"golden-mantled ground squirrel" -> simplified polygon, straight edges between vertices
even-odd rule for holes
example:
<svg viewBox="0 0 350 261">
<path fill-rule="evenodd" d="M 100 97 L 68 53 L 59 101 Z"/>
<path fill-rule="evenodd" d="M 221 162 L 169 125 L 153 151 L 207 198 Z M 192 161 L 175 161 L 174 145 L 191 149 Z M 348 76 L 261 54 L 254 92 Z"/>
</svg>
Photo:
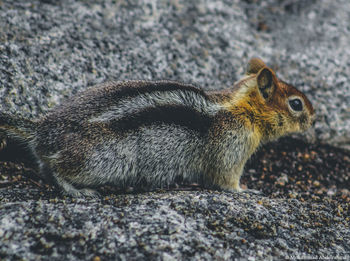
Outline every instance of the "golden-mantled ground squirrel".
<svg viewBox="0 0 350 261">
<path fill-rule="evenodd" d="M 278 79 L 273 71 L 259 59 L 255 58 L 249 62 L 246 75 L 232 87 L 220 92 L 206 92 L 191 85 L 168 81 L 140 81 L 110 82 L 90 88 L 67 101 L 40 119 L 32 121 L 0 112 L 0 130 L 9 137 L 25 142 L 37 161 L 42 175 L 52 177 L 63 193 L 73 196 L 95 196 L 94 188 L 106 184 L 122 187 L 132 186 L 146 188 L 165 187 L 179 180 L 186 182 L 196 182 L 203 186 L 231 191 L 241 191 L 239 183 L 245 163 L 261 142 L 270 141 L 288 133 L 304 131 L 310 127 L 314 118 L 314 109 L 305 95 L 292 86 Z"/>
</svg>

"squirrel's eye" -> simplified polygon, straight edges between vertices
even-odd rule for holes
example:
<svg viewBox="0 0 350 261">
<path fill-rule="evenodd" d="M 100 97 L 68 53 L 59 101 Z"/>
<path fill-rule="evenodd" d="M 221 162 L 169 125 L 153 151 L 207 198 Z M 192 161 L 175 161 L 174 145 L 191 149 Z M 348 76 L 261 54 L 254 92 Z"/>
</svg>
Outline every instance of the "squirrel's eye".
<svg viewBox="0 0 350 261">
<path fill-rule="evenodd" d="M 300 99 L 296 98 L 295 99 L 289 100 L 289 103 L 291 107 L 294 111 L 302 111 L 303 107 L 302 101 Z"/>
</svg>

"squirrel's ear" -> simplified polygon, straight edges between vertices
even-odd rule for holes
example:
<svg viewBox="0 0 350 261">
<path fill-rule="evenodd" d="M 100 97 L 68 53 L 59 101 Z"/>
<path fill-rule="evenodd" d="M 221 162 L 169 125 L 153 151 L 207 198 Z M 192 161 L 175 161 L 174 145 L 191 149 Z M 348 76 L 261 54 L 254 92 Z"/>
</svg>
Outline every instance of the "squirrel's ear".
<svg viewBox="0 0 350 261">
<path fill-rule="evenodd" d="M 275 88 L 274 77 L 275 77 L 274 74 L 270 68 L 265 67 L 258 72 L 257 79 L 257 84 L 260 91 L 265 100 L 271 97 L 273 93 Z"/>
<path fill-rule="evenodd" d="M 257 58 L 252 58 L 248 63 L 247 69 L 246 71 L 246 75 L 255 74 L 256 74 L 263 68 L 267 66 L 265 64 L 261 59 Z"/>
</svg>

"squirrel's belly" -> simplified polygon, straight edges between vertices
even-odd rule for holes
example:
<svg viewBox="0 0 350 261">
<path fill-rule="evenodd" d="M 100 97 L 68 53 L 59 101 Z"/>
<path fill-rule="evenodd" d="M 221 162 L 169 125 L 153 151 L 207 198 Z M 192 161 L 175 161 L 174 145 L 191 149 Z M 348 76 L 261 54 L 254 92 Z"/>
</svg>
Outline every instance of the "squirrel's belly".
<svg viewBox="0 0 350 261">
<path fill-rule="evenodd" d="M 86 159 L 84 165 L 84 169 L 80 175 L 89 185 L 112 184 L 118 186 L 135 186 L 162 187 L 170 185 L 177 179 L 193 182 L 199 182 L 202 177 L 203 161 L 203 153 L 201 153 L 206 140 L 194 131 L 177 126 L 164 124 L 145 128 L 140 128 L 138 131 L 130 133 L 122 138 L 105 141 L 97 146 Z"/>
</svg>

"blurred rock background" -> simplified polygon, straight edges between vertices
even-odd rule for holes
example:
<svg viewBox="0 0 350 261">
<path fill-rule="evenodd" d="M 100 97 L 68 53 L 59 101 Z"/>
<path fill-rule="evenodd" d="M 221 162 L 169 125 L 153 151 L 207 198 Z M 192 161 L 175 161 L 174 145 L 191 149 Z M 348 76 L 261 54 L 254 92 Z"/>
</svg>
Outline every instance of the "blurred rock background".
<svg viewBox="0 0 350 261">
<path fill-rule="evenodd" d="M 115 1 L 111 0 L 99 1 L 47 0 L 27 1 L 0 0 L 0 109 L 29 117 L 37 117 L 60 102 L 65 98 L 88 86 L 108 80 L 145 79 L 169 79 L 190 83 L 208 89 L 220 89 L 231 85 L 243 75 L 247 61 L 253 56 L 261 57 L 284 80 L 293 84 L 307 94 L 317 110 L 317 121 L 315 128 L 302 136 L 312 142 L 320 142 L 340 147 L 350 148 L 350 85 L 348 81 L 350 73 L 350 2 L 346 0 L 319 1 L 275 0 L 262 1 L 254 0 L 217 0 L 188 1 L 182 0 L 161 1 L 145 0 Z"/>
</svg>

